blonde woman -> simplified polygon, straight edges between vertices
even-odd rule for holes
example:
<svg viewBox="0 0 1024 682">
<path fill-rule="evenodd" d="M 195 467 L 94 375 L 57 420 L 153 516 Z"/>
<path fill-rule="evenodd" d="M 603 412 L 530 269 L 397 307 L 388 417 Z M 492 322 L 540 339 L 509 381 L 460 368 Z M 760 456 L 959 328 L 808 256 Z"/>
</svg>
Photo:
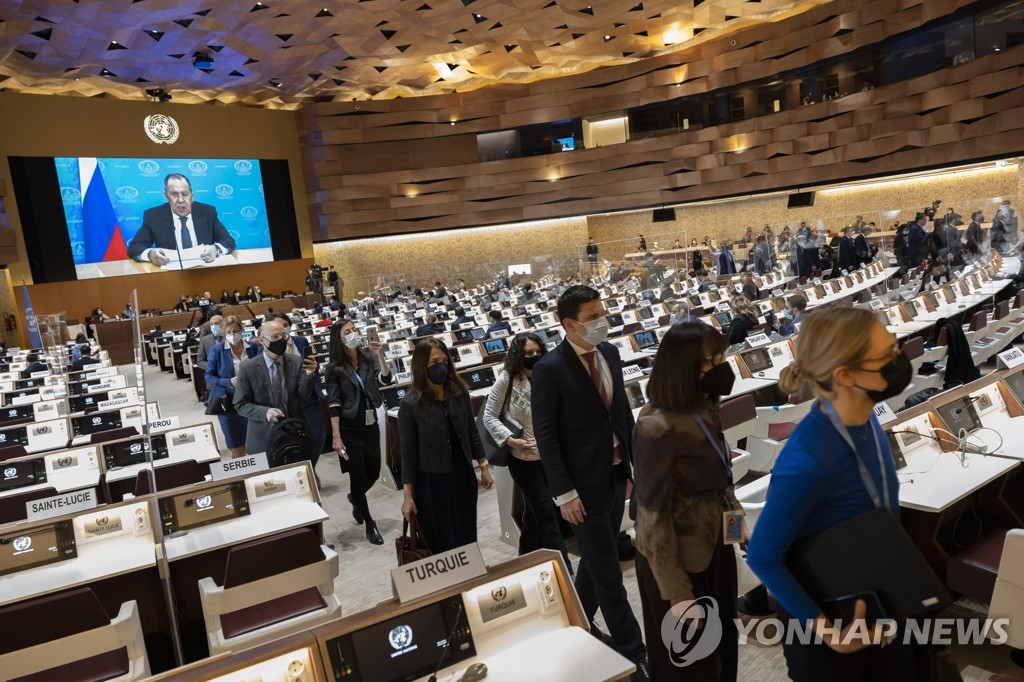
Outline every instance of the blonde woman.
<svg viewBox="0 0 1024 682">
<path fill-rule="evenodd" d="M 793 681 L 917 679 L 913 652 L 897 641 L 884 648 L 862 642 L 860 637 L 846 637 L 852 626 L 869 633 L 866 623 L 832 623 L 786 566 L 786 557 L 793 543 L 877 508 L 885 508 L 899 517 L 899 484 L 888 441 L 872 411 L 876 404 L 902 392 L 912 379 L 912 363 L 897 348 L 895 339 L 869 309 L 833 308 L 814 311 L 803 322 L 795 359 L 782 373 L 778 388 L 789 394 L 797 393 L 808 383 L 818 400 L 787 442 L 774 467 L 768 496 L 749 545 L 748 563 L 779 603 L 779 616 L 792 627 L 810 622 L 823 641 L 801 645 L 800 638 L 784 638 L 784 655 Z M 868 616 L 865 602 L 858 600 L 855 613 L 858 620 Z M 830 634 L 834 625 L 840 636 Z"/>
<path fill-rule="evenodd" d="M 723 331 L 727 334 L 730 345 L 743 342 L 752 328 L 758 324 L 759 311 L 744 295 L 738 295 L 731 300 L 732 313 L 732 319 L 727 329 Z"/>
</svg>

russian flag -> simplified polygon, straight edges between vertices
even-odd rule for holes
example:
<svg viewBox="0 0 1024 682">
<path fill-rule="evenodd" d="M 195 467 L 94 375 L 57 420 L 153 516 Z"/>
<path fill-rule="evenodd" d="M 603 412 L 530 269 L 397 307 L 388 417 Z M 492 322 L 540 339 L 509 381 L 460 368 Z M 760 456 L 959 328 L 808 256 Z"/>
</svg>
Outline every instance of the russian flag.
<svg viewBox="0 0 1024 682">
<path fill-rule="evenodd" d="M 83 206 L 83 228 L 85 252 L 85 262 L 90 263 L 123 260 L 128 259 L 126 245 L 115 212 L 96 158 L 79 158 L 80 181 Z"/>
</svg>

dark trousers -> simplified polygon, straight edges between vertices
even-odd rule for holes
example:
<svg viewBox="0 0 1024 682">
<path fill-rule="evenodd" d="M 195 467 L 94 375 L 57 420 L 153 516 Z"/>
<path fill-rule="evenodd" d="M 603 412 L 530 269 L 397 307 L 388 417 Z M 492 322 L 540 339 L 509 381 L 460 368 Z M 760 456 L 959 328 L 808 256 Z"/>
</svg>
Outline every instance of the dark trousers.
<svg viewBox="0 0 1024 682">
<path fill-rule="evenodd" d="M 592 621 L 599 607 L 611 635 L 623 656 L 634 661 L 642 659 L 646 653 L 640 628 L 628 600 L 618 555 L 618 537 L 624 511 L 626 477 L 621 466 L 614 466 L 612 480 L 606 493 L 598 498 L 600 503 L 596 504 L 591 500 L 582 524 L 571 526 L 582 558 L 577 568 L 575 586 L 587 618 Z"/>
<path fill-rule="evenodd" d="M 677 680 L 697 681 L 716 680 L 733 682 L 737 679 L 738 665 L 738 632 L 735 626 L 737 582 L 736 561 L 733 548 L 719 543 L 707 568 L 699 573 L 689 573 L 694 597 L 711 596 L 717 601 L 722 625 L 722 640 L 713 654 L 684 667 L 675 666 L 670 659 L 669 652 L 661 636 L 662 622 L 670 608 L 670 603 L 662 599 L 653 573 L 646 558 L 638 550 L 635 561 L 645 628 L 648 635 L 648 658 L 652 681 L 657 682 Z"/>
<path fill-rule="evenodd" d="M 339 430 L 347 452 L 348 458 L 343 467 L 349 472 L 352 504 L 363 516 L 367 524 L 373 524 L 373 518 L 369 511 L 366 494 L 380 476 L 381 459 L 379 426 L 375 425 L 346 426 L 340 423 Z"/>
<path fill-rule="evenodd" d="M 915 682 L 919 677 L 914 649 L 902 643 L 903 635 L 902 626 L 895 641 L 886 647 L 871 646 L 854 653 L 844 654 L 836 652 L 824 643 L 801 644 L 796 636 L 790 637 L 788 630 L 795 622 L 792 616 L 780 607 L 777 616 L 788 624 L 786 636 L 783 640 L 783 651 L 790 678 L 793 682 L 819 682 L 823 680 L 831 682 Z M 787 639 L 793 642 L 787 645 Z"/>
<path fill-rule="evenodd" d="M 542 547 L 562 552 L 567 568 L 572 571 L 562 535 L 558 517 L 558 512 L 549 494 L 548 482 L 541 461 L 525 461 L 510 455 L 508 462 L 509 473 L 523 495 L 526 505 L 519 548 L 519 553 L 524 554 Z"/>
</svg>

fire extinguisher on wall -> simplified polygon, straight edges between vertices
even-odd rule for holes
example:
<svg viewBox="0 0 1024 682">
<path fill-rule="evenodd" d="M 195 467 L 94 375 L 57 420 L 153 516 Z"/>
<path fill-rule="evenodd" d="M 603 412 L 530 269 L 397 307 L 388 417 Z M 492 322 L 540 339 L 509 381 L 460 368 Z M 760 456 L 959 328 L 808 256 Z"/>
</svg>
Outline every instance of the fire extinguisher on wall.
<svg viewBox="0 0 1024 682">
<path fill-rule="evenodd" d="M 13 331 L 17 328 L 16 321 L 16 317 L 5 312 L 3 313 L 4 325 L 4 329 L 9 332 Z"/>
</svg>

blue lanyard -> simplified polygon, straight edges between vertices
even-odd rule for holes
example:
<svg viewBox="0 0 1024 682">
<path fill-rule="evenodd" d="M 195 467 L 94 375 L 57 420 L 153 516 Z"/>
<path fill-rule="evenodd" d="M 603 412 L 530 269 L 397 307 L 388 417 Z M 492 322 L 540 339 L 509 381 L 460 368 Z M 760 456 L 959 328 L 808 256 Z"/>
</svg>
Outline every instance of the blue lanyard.
<svg viewBox="0 0 1024 682">
<path fill-rule="evenodd" d="M 723 436 L 722 443 L 725 447 L 724 451 L 720 446 L 719 442 L 714 438 L 702 418 L 695 412 L 690 414 L 697 423 L 720 458 L 727 471 L 731 477 L 732 469 L 731 457 L 729 456 L 730 448 L 727 441 Z"/>
<path fill-rule="evenodd" d="M 837 431 L 854 453 L 862 481 L 875 508 L 884 507 L 891 510 L 891 502 L 887 480 L 888 476 L 884 461 L 883 451 L 880 443 L 874 415 L 871 416 L 870 421 L 876 449 L 876 455 L 882 480 L 882 497 L 879 496 L 878 489 L 864 463 L 861 455 L 857 449 L 847 428 L 842 422 L 832 403 L 828 400 L 820 403 Z"/>
<path fill-rule="evenodd" d="M 353 369 L 353 374 L 361 387 L 364 401 L 364 403 L 368 408 L 373 406 L 370 400 L 369 395 L 364 382 L 360 375 L 357 367 Z"/>
</svg>

